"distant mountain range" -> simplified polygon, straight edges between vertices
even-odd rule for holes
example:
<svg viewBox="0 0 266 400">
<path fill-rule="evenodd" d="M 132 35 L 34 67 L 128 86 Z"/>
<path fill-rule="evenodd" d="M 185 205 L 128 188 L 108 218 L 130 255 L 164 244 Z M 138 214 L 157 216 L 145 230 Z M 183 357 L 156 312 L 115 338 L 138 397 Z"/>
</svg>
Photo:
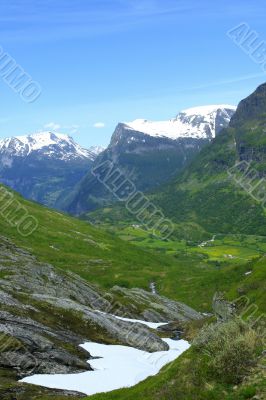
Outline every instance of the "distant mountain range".
<svg viewBox="0 0 266 400">
<path fill-rule="evenodd" d="M 26 197 L 51 207 L 58 208 L 76 215 L 112 203 L 116 200 L 90 172 L 91 165 L 95 167 L 105 160 L 109 160 L 134 182 L 139 190 L 147 191 L 167 182 L 186 166 L 204 146 L 210 142 L 222 129 L 227 127 L 236 107 L 228 105 L 214 105 L 197 107 L 182 111 L 174 118 L 167 121 L 151 121 L 139 119 L 132 122 L 118 124 L 111 138 L 110 144 L 106 150 L 100 146 L 94 146 L 87 149 L 83 148 L 67 135 L 49 131 L 41 132 L 30 135 L 13 137 L 0 140 L 0 182 L 6 184 Z"/>
<path fill-rule="evenodd" d="M 5 159 L 8 165 L 16 157 L 24 158 L 34 154 L 35 156 L 46 157 L 50 159 L 54 159 L 66 161 L 76 159 L 89 159 L 94 160 L 95 156 L 99 154 L 104 149 L 99 146 L 93 146 L 88 149 L 83 148 L 74 141 L 73 138 L 67 135 L 49 131 L 39 132 L 39 133 L 22 136 L 10 137 L 11 138 L 0 139 L 0 150 L 1 162 L 3 165 Z"/>
<path fill-rule="evenodd" d="M 0 140 L 0 182 L 9 186 L 19 192 L 28 199 L 31 199 L 52 207 L 57 207 L 57 203 L 60 197 L 72 189 L 75 184 L 87 173 L 94 160 L 103 149 L 100 147 L 92 147 L 88 149 L 84 149 L 79 145 L 68 135 L 47 131 L 30 135 L 13 137 Z"/>
<path fill-rule="evenodd" d="M 99 155 L 93 164 L 94 168 L 106 160 L 112 161 L 114 167 L 119 169 L 125 176 L 131 179 L 139 190 L 146 191 L 153 189 L 170 180 L 188 164 L 202 148 L 220 133 L 222 129 L 227 127 L 237 107 L 228 105 L 213 105 L 192 108 L 182 111 L 173 119 L 166 121 L 149 121 L 140 119 L 130 122 L 118 124 L 112 136 L 108 148 Z M 90 210 L 112 204 L 117 199 L 89 172 L 68 196 L 60 203 L 60 207 L 66 211 L 78 215 Z"/>
</svg>

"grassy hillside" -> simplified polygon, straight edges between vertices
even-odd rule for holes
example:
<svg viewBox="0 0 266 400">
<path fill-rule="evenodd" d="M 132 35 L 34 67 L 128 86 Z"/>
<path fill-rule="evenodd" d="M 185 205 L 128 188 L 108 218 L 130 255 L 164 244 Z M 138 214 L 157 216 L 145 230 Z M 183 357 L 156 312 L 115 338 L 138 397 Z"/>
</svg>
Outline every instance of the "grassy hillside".
<svg viewBox="0 0 266 400">
<path fill-rule="evenodd" d="M 160 294 L 182 301 L 202 311 L 209 310 L 211 306 L 211 300 L 215 290 L 232 290 L 244 285 L 254 277 L 244 275 L 249 268 L 248 262 L 254 263 L 254 268 L 260 270 L 264 264 L 263 256 L 265 249 L 264 238 L 258 239 L 252 247 L 246 240 L 238 248 L 239 258 L 233 259 L 224 255 L 233 253 L 232 246 L 238 246 L 237 239 L 232 239 L 233 245 L 225 245 L 224 249 L 220 250 L 220 257 L 217 261 L 205 249 L 182 242 L 167 242 L 155 241 L 146 234 L 132 240 L 123 240 L 113 233 L 92 226 L 87 223 L 27 201 L 14 193 L 14 198 L 27 209 L 29 213 L 35 217 L 39 224 L 37 230 L 27 237 L 22 237 L 15 227 L 10 226 L 6 218 L 0 218 L 0 228 L 4 235 L 13 240 L 16 244 L 29 250 L 38 257 L 40 261 L 51 262 L 54 266 L 67 270 L 73 271 L 92 283 L 98 284 L 104 288 L 109 288 L 117 284 L 126 287 L 139 287 L 148 289 L 151 281 L 155 281 Z M 15 207 L 15 202 L 10 208 Z M 142 230 L 137 234 L 142 235 Z M 2 199 L 0 206 L 4 203 Z"/>
<path fill-rule="evenodd" d="M 49 262 L 60 268 L 71 270 L 82 276 L 91 282 L 97 282 L 103 286 L 109 287 L 120 279 L 120 272 L 124 277 L 127 273 L 129 276 L 136 275 L 136 270 L 147 270 L 147 277 L 152 272 L 152 268 L 160 271 L 162 263 L 162 259 L 152 256 L 152 254 L 134 247 L 100 229 L 95 228 L 87 223 L 41 206 L 36 203 L 27 201 L 13 191 L 14 201 L 8 208 L 10 215 L 15 215 L 17 204 L 15 201 L 24 206 L 30 215 L 34 216 L 38 222 L 38 227 L 30 236 L 26 237 L 21 236 L 15 227 L 11 226 L 7 218 L 0 218 L 0 229 L 3 234 L 13 240 L 16 244 L 29 250 L 34 254 L 37 255 L 39 260 Z M 0 198 L 0 207 L 4 206 L 4 201 Z M 166 259 L 165 264 L 170 265 L 171 261 Z M 143 284 L 145 279 L 140 278 Z"/>
<path fill-rule="evenodd" d="M 234 144 L 238 135 L 238 131 L 234 129 L 229 129 L 219 136 L 212 145 L 202 151 L 201 155 L 192 164 L 183 176 L 163 191 L 152 194 L 151 199 L 160 206 L 166 215 L 178 223 L 191 221 L 198 224 L 206 231 L 214 233 L 242 233 L 262 235 L 266 235 L 266 215 L 262 205 L 251 196 L 229 176 L 228 172 L 239 159 L 239 154 L 236 153 L 236 148 Z M 260 173 L 264 173 L 264 164 L 260 162 Z M 265 154 L 258 150 L 257 158 Z M 254 163 L 253 168 L 258 168 L 258 162 Z M 251 151 L 246 148 L 245 153 Z M 241 140 L 244 140 L 242 135 Z M 255 151 L 254 147 L 251 148 Z"/>
<path fill-rule="evenodd" d="M 156 282 L 159 293 L 185 302 L 202 311 L 210 310 L 212 297 L 215 290 L 225 290 L 232 299 L 244 294 L 250 298 L 250 303 L 259 306 L 259 312 L 266 312 L 265 282 L 266 282 L 265 254 L 266 245 L 264 237 L 237 235 L 221 235 L 208 245 L 201 247 L 188 241 L 156 241 L 141 229 L 127 228 L 119 232 L 106 232 L 87 223 L 27 201 L 13 192 L 13 202 L 8 209 L 10 211 L 9 218 L 14 214 L 18 203 L 24 206 L 26 210 L 40 222 L 37 230 L 27 237 L 20 236 L 15 226 L 11 226 L 6 217 L 7 211 L 3 212 L 5 203 L 1 197 L 0 204 L 1 213 L 0 226 L 2 234 L 13 240 L 16 244 L 29 250 L 40 260 L 50 262 L 59 268 L 74 271 L 91 282 L 97 283 L 103 287 L 110 287 L 118 283 L 130 287 L 138 286 L 147 288 L 151 280 Z M 144 396 L 148 399 L 162 399 L 169 400 L 177 398 L 190 399 L 235 399 L 239 400 L 250 398 L 250 394 L 259 393 L 263 390 L 263 379 L 259 370 L 249 377 L 249 381 L 235 389 L 233 385 L 225 384 L 210 378 L 207 361 L 191 350 L 166 368 L 157 377 L 152 377 L 132 388 L 90 397 L 94 399 L 140 399 Z M 67 398 L 61 394 L 52 393 L 41 388 L 28 386 L 27 391 L 20 396 L 21 400 L 61 400 Z M 10 371 L 0 370 L 1 389 L 10 387 L 10 382 L 14 382 L 15 376 Z M 252 274 L 244 275 L 251 270 Z M 230 255 L 235 258 L 224 257 Z"/>
</svg>

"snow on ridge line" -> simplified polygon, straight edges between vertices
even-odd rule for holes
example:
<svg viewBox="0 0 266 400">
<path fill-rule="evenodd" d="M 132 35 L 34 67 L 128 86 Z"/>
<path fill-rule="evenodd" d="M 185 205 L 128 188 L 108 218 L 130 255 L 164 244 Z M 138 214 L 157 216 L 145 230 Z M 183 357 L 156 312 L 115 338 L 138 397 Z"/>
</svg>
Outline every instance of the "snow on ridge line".
<svg viewBox="0 0 266 400">
<path fill-rule="evenodd" d="M 206 138 L 210 139 L 215 137 L 217 125 L 217 118 L 219 115 L 222 119 L 223 124 L 227 126 L 232 116 L 236 109 L 236 106 L 221 104 L 223 105 L 215 105 L 194 107 L 181 111 L 175 118 L 164 121 L 153 121 L 145 119 L 137 119 L 131 122 L 125 122 L 124 125 L 125 129 L 137 131 L 154 137 L 164 137 L 172 139 L 185 138 Z"/>
<path fill-rule="evenodd" d="M 66 134 L 49 131 L 45 131 L 32 134 L 12 137 L 4 139 L 0 139 L 0 151 L 7 151 L 8 155 L 12 154 L 16 156 L 28 156 L 32 152 L 45 149 L 47 155 L 49 155 L 49 146 L 57 146 L 59 150 L 62 154 L 58 154 L 58 158 L 65 159 L 78 157 L 89 158 L 95 158 L 101 151 L 100 146 L 93 146 L 88 149 L 86 149 L 77 144 L 72 137 Z"/>
<path fill-rule="evenodd" d="M 31 134 L 15 136 L 14 138 L 21 140 L 21 141 L 26 143 L 29 139 L 34 139 L 36 138 L 46 140 L 48 141 L 51 140 L 51 135 L 53 135 L 59 138 L 64 140 L 68 140 L 70 137 L 69 135 L 61 133 L 50 131 L 42 131 Z"/>
<path fill-rule="evenodd" d="M 107 345 L 90 342 L 82 344 L 81 347 L 87 351 L 94 357 L 100 357 L 88 361 L 93 370 L 88 372 L 73 374 L 34 375 L 23 379 L 19 382 L 27 383 L 57 389 L 75 391 L 90 395 L 109 392 L 118 389 L 132 387 L 149 377 L 158 374 L 162 367 L 175 360 L 191 346 L 186 340 L 173 340 L 168 338 L 162 340 L 168 344 L 170 350 L 150 353 L 129 346 L 113 345 Z M 127 318 L 126 321 L 134 323 L 155 324 L 151 322 L 136 320 Z M 163 325 L 166 323 L 162 323 L 158 325 Z M 119 319 L 123 318 L 114 316 Z"/>
<path fill-rule="evenodd" d="M 211 105 L 201 106 L 191 107 L 187 109 L 182 110 L 180 113 L 185 113 L 190 115 L 197 114 L 203 114 L 207 113 L 207 114 L 218 110 L 221 109 L 227 109 L 236 111 L 237 107 L 237 106 L 225 104 L 216 105 Z"/>
<path fill-rule="evenodd" d="M 6 144 L 10 144 L 10 142 L 16 140 L 22 144 L 25 145 L 32 144 L 32 146 L 36 146 L 37 149 L 37 147 L 38 142 L 40 147 L 45 146 L 56 143 L 56 138 L 63 140 L 68 141 L 73 138 L 65 134 L 57 133 L 50 131 L 43 131 L 41 132 L 34 133 L 32 134 L 15 136 L 2 139 L 0 139 L 0 146 Z"/>
</svg>

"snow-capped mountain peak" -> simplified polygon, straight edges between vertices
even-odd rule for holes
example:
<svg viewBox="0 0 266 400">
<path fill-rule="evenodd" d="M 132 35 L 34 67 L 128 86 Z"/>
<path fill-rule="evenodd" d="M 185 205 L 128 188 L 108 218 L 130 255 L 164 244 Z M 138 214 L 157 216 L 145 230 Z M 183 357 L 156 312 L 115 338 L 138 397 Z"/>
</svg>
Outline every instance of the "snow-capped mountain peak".
<svg viewBox="0 0 266 400">
<path fill-rule="evenodd" d="M 44 131 L 33 134 L 21 136 L 17 136 L 0 140 L 0 155 L 8 157 L 26 157 L 32 154 L 40 154 L 49 158 L 54 158 L 66 161 L 80 158 L 81 159 L 89 159 L 93 160 L 99 153 L 99 149 L 92 150 L 94 148 L 87 149 L 83 148 L 73 140 L 73 138 L 65 134 L 49 131 Z"/>
<path fill-rule="evenodd" d="M 137 119 L 131 122 L 126 122 L 124 127 L 128 130 L 137 131 L 155 137 L 164 137 L 175 140 L 180 138 L 213 139 L 222 128 L 227 127 L 233 114 L 235 113 L 237 107 L 230 105 L 211 105 L 209 106 L 203 106 L 190 108 L 182 111 L 174 118 L 166 121 L 150 121 L 146 119 Z"/>
</svg>

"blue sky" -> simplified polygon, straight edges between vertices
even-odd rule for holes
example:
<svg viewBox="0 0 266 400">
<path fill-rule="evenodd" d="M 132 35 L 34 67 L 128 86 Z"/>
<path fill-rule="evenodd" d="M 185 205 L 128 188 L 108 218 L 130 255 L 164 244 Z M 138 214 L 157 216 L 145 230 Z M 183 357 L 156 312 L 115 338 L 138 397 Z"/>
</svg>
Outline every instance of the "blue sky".
<svg viewBox="0 0 266 400">
<path fill-rule="evenodd" d="M 260 65 L 256 63 L 226 35 L 227 31 L 244 21 L 259 34 L 259 39 L 266 41 L 266 9 L 264 1 L 233 0 L 216 2 L 209 0 L 71 0 L 22 0 L 0 0 L 0 45 L 43 88 L 40 96 L 34 103 L 26 103 L 0 78 L 0 137 L 30 133 L 53 126 L 61 132 L 69 133 L 83 145 L 107 144 L 117 122 L 143 118 L 159 120 L 171 118 L 184 108 L 200 105 L 225 103 L 236 104 L 259 84 L 266 81 L 266 77 Z"/>
</svg>

